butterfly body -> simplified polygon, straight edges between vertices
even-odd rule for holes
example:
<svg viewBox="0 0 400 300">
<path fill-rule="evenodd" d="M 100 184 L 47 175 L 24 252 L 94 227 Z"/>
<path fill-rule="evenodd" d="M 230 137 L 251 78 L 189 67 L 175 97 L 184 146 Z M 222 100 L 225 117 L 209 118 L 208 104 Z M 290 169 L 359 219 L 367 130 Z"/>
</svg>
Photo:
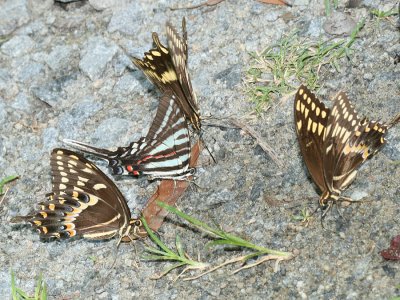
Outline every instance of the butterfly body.
<svg viewBox="0 0 400 300">
<path fill-rule="evenodd" d="M 327 108 L 309 89 L 302 84 L 296 95 L 294 105 L 295 125 L 300 147 L 304 160 L 313 180 L 321 192 L 319 204 L 323 208 L 330 207 L 334 203 L 343 198 L 341 194 L 355 179 L 358 169 L 366 160 L 378 152 L 385 143 L 385 136 L 390 125 L 359 118 L 353 106 L 345 94 L 341 92 L 335 97 L 332 109 Z"/>
<path fill-rule="evenodd" d="M 81 236 L 88 239 L 101 240 L 119 236 L 122 241 L 129 241 L 135 238 L 146 236 L 146 232 L 143 227 L 140 220 L 132 217 L 125 199 L 119 190 L 105 174 L 93 164 L 78 154 L 66 149 L 54 149 L 51 156 L 52 182 L 52 192 L 46 195 L 46 201 L 39 203 L 39 209 L 31 215 L 23 218 L 34 226 L 39 232 L 41 238 L 70 238 L 76 236 Z"/>
<path fill-rule="evenodd" d="M 188 127 L 181 111 L 176 102 L 176 96 L 171 92 L 165 92 L 161 98 L 156 115 L 146 137 L 142 137 L 138 142 L 132 142 L 128 147 L 120 147 L 115 151 L 110 151 L 106 149 L 97 148 L 81 142 L 70 140 L 63 141 L 83 151 L 107 160 L 109 165 L 114 175 L 127 175 L 140 176 L 145 175 L 152 179 L 163 179 L 167 178 L 176 179 L 184 179 L 191 175 L 194 170 L 189 167 L 190 155 L 190 139 Z"/>
<path fill-rule="evenodd" d="M 173 91 L 179 106 L 183 112 L 186 119 L 192 126 L 197 133 L 201 128 L 201 123 L 200 114 L 198 106 L 197 98 L 193 90 L 187 67 L 188 54 L 187 35 L 185 20 L 183 18 L 182 25 L 183 36 L 181 37 L 173 26 L 167 22 L 167 33 L 168 47 L 164 46 L 160 41 L 156 32 L 152 34 L 153 41 L 156 47 L 144 53 L 143 59 L 133 58 L 133 62 L 138 68 L 142 70 L 148 79 L 163 93 L 167 91 Z"/>
</svg>

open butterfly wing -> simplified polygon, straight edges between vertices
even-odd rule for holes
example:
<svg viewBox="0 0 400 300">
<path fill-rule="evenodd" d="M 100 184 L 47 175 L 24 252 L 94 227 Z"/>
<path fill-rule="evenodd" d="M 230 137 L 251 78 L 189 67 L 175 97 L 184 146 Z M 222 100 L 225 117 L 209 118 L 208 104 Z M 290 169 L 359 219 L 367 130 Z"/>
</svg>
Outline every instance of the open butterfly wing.
<svg viewBox="0 0 400 300">
<path fill-rule="evenodd" d="M 53 192 L 48 195 L 47 201 L 40 203 L 40 208 L 30 221 L 39 231 L 42 237 L 71 237 L 77 235 L 81 235 L 86 238 L 99 240 L 109 238 L 125 232 L 129 225 L 131 215 L 125 199 L 119 190 L 107 176 L 93 164 L 80 155 L 65 149 L 54 149 L 51 156 L 51 164 L 53 179 Z"/>
<path fill-rule="evenodd" d="M 302 154 L 307 167 L 314 181 L 321 191 L 322 192 L 326 191 L 327 189 L 324 178 L 323 163 L 323 155 L 322 151 L 323 139 L 330 111 L 323 103 L 319 101 L 315 95 L 305 86 L 301 85 L 295 96 L 294 107 L 295 126 Z"/>
<path fill-rule="evenodd" d="M 339 193 L 349 186 L 355 178 L 358 169 L 364 161 L 376 153 L 385 143 L 384 137 L 387 131 L 387 126 L 373 121 L 371 122 L 366 119 L 360 120 L 353 106 L 344 92 L 338 94 L 335 99 L 331 114 L 328 121 L 328 126 L 325 134 L 324 153 L 324 174 L 329 190 Z"/>
</svg>

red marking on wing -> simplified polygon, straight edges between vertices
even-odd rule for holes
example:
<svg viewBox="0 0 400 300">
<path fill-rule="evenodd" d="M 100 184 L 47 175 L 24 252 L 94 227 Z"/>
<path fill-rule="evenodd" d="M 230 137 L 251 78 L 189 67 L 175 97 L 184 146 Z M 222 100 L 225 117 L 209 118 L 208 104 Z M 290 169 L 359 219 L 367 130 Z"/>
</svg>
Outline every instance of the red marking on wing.
<svg viewBox="0 0 400 300">
<path fill-rule="evenodd" d="M 145 208 L 143 209 L 142 214 L 146 220 L 149 226 L 153 231 L 157 231 L 161 226 L 168 212 L 157 205 L 156 201 L 161 201 L 171 206 L 175 204 L 177 201 L 183 194 L 190 185 L 191 176 L 186 180 L 181 180 L 163 179 L 160 183 L 156 191 L 153 195 L 148 201 Z M 199 158 L 201 143 L 199 140 L 192 148 L 191 152 L 191 156 L 189 166 L 193 168 L 197 165 L 198 158 Z"/>
</svg>

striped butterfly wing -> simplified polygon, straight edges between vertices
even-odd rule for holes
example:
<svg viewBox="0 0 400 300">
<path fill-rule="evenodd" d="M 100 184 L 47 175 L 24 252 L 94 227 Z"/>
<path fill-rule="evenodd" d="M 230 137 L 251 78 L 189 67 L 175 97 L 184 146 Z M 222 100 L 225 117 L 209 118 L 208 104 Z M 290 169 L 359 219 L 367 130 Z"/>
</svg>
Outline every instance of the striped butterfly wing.
<svg viewBox="0 0 400 300">
<path fill-rule="evenodd" d="M 327 126 L 330 110 L 321 102 L 318 99 L 306 86 L 301 85 L 297 92 L 295 97 L 294 108 L 295 126 L 302 155 L 309 172 L 313 180 L 322 193 L 328 189 L 324 178 L 324 153 L 323 155 L 324 134 Z"/>
<path fill-rule="evenodd" d="M 186 177 L 190 172 L 189 164 L 190 156 L 190 140 L 189 131 L 186 122 L 180 109 L 176 102 L 176 96 L 170 91 L 165 93 L 161 98 L 157 112 L 152 124 L 146 137 L 140 140 L 135 148 L 131 148 L 124 152 L 122 152 L 115 158 L 118 160 L 119 174 L 148 175 L 154 178 Z"/>
<path fill-rule="evenodd" d="M 47 195 L 47 200 L 39 204 L 40 208 L 29 221 L 38 229 L 42 238 L 66 238 L 78 235 L 89 239 L 100 240 L 110 238 L 116 235 L 124 236 L 129 233 L 130 226 L 135 227 L 138 220 L 131 219 L 131 215 L 125 199 L 119 190 L 105 174 L 93 164 L 78 154 L 65 149 L 54 149 L 51 155 L 51 165 L 53 180 L 53 192 Z"/>
<path fill-rule="evenodd" d="M 172 89 L 176 97 L 176 100 L 184 114 L 185 118 L 190 122 L 195 130 L 199 131 L 201 127 L 200 115 L 196 96 L 193 90 L 187 67 L 188 54 L 187 41 L 187 35 L 185 22 L 184 18 L 182 22 L 183 32 L 183 38 L 179 35 L 173 26 L 167 23 L 167 28 L 168 48 L 161 43 L 157 34 L 155 33 L 152 35 L 155 47 L 144 54 L 143 59 L 133 58 L 133 62 L 138 68 L 142 70 L 148 79 L 159 88 L 162 93 Z"/>
<path fill-rule="evenodd" d="M 387 132 L 387 125 L 365 119 L 360 119 L 345 93 L 340 92 L 335 99 L 331 114 L 329 117 L 327 129 L 325 133 L 324 152 L 324 160 L 325 180 L 330 191 L 339 194 L 354 180 L 358 169 L 365 160 L 369 158 L 379 151 L 385 142 L 384 138 Z"/>
</svg>

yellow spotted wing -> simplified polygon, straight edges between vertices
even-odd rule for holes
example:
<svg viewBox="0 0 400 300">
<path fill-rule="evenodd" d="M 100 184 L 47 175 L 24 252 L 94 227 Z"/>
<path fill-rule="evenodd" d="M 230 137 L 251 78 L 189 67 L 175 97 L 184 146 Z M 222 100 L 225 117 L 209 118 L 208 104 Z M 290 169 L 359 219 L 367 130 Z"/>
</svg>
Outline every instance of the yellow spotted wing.
<svg viewBox="0 0 400 300">
<path fill-rule="evenodd" d="M 68 238 L 78 235 L 89 239 L 100 240 L 110 238 L 117 235 L 125 241 L 131 239 L 127 237 L 132 233 L 136 236 L 144 231 L 139 221 L 132 218 L 125 199 L 122 194 L 112 181 L 99 169 L 93 164 L 77 153 L 64 149 L 54 149 L 51 155 L 52 185 L 52 193 L 48 194 L 46 201 L 39 203 L 39 208 L 28 220 L 33 226 L 37 228 L 42 238 Z"/>
<path fill-rule="evenodd" d="M 295 125 L 300 147 L 304 160 L 312 178 L 321 191 L 324 192 L 327 188 L 324 177 L 323 160 L 323 139 L 328 121 L 330 110 L 321 102 L 318 99 L 306 86 L 302 85 L 298 90 L 295 98 L 294 107 Z"/>
<path fill-rule="evenodd" d="M 335 97 L 333 107 L 329 117 L 327 129 L 325 133 L 324 152 L 324 162 L 325 180 L 331 192 L 339 194 L 348 187 L 355 178 L 358 169 L 364 161 L 374 155 L 384 144 L 388 125 L 366 119 L 360 119 L 345 93 L 341 92 Z"/>
<path fill-rule="evenodd" d="M 295 97 L 294 110 L 296 130 L 302 154 L 307 167 L 314 181 L 322 192 L 320 203 L 324 206 L 330 201 L 339 199 L 341 193 L 355 178 L 358 169 L 365 160 L 375 154 L 384 145 L 387 128 L 396 122 L 395 120 L 388 124 L 384 124 L 366 119 L 360 119 L 345 93 L 341 92 L 335 98 L 332 110 L 328 109 L 308 88 L 301 85 Z"/>
<path fill-rule="evenodd" d="M 156 32 L 152 34 L 153 40 L 155 47 L 144 53 L 143 59 L 133 58 L 133 62 L 138 68 L 142 70 L 148 79 L 163 93 L 171 91 L 175 94 L 177 102 L 184 114 L 185 118 L 193 127 L 198 132 L 201 127 L 200 114 L 198 106 L 197 98 L 193 90 L 187 66 L 188 56 L 187 35 L 185 19 L 182 20 L 182 29 L 183 33 L 181 37 L 174 27 L 168 22 L 166 26 L 167 33 L 168 47 L 164 46 L 160 41 Z"/>
</svg>

